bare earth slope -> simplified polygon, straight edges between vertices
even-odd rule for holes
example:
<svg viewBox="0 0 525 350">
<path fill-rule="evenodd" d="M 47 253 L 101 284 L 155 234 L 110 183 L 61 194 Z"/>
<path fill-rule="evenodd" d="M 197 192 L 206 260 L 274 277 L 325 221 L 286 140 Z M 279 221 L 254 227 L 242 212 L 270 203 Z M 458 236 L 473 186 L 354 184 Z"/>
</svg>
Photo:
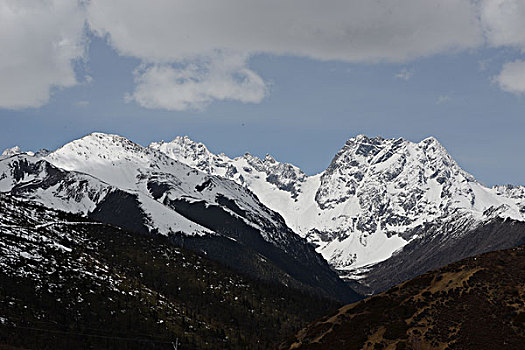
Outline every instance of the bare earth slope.
<svg viewBox="0 0 525 350">
<path fill-rule="evenodd" d="M 466 259 L 428 273 L 371 298 L 343 307 L 333 314 L 325 317 L 297 333 L 294 337 L 281 345 L 281 349 L 464 349 L 522 349 L 525 342 L 525 308 L 524 304 L 525 286 L 525 245 L 512 249 L 492 252 Z"/>
</svg>

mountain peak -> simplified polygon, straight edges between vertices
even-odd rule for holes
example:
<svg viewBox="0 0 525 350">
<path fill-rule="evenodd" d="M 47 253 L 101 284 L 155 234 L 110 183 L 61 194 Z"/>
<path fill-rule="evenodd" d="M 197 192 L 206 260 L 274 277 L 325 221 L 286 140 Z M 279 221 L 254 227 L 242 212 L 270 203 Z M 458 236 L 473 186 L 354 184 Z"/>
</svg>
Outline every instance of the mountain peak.
<svg viewBox="0 0 525 350">
<path fill-rule="evenodd" d="M 447 155 L 450 159 L 452 159 L 449 155 L 447 150 L 446 149 L 435 137 L 431 136 L 429 136 L 418 143 L 416 144 L 420 147 L 427 150 L 432 150 L 435 152 L 439 152 L 443 154 L 443 155 Z"/>
<path fill-rule="evenodd" d="M 150 149 L 158 151 L 164 154 L 170 158 L 175 159 L 192 167 L 197 168 L 202 171 L 208 172 L 210 165 L 209 166 L 210 159 L 217 157 L 209 151 L 207 147 L 202 143 L 193 141 L 187 136 L 178 136 L 169 142 L 160 141 L 162 142 L 154 142 L 149 145 Z"/>
<path fill-rule="evenodd" d="M 93 132 L 70 142 L 64 145 L 51 153 L 60 152 L 65 152 L 78 149 L 78 148 L 85 149 L 89 149 L 93 151 L 105 149 L 113 149 L 117 148 L 130 149 L 130 148 L 137 149 L 145 148 L 144 147 L 131 141 L 125 137 L 119 135 L 99 132 Z"/>
<path fill-rule="evenodd" d="M 106 182 L 114 182 L 124 186 L 135 178 L 137 168 L 148 168 L 154 165 L 159 165 L 168 158 L 160 154 L 155 155 L 153 151 L 131 141 L 124 137 L 118 135 L 101 133 L 91 133 L 77 140 L 71 141 L 43 158 L 58 167 L 69 171 L 73 170 L 90 174 Z"/>
<path fill-rule="evenodd" d="M 266 154 L 265 157 L 264 161 L 267 162 L 272 163 L 276 163 L 275 157 L 274 159 L 270 154 Z"/>
<path fill-rule="evenodd" d="M 183 144 L 194 145 L 200 145 L 204 146 L 202 143 L 194 141 L 188 136 L 186 135 L 182 136 L 177 136 L 170 142 L 173 143 Z"/>
<path fill-rule="evenodd" d="M 87 142 L 94 141 L 101 143 L 109 142 L 111 143 L 115 143 L 136 144 L 125 137 L 120 135 L 107 133 L 97 132 L 93 132 L 75 141 L 83 142 Z"/>
<path fill-rule="evenodd" d="M 420 141 L 420 144 L 440 144 L 438 140 L 433 136 L 429 136 L 424 139 Z"/>
<path fill-rule="evenodd" d="M 32 157 L 33 156 L 38 155 L 36 156 L 41 156 L 45 150 L 41 150 L 39 151 L 35 154 L 34 152 L 30 151 L 22 151 L 19 146 L 14 146 L 14 147 L 6 149 L 0 155 L 0 159 L 9 157 L 21 154 L 24 154 Z"/>
<path fill-rule="evenodd" d="M 356 146 L 354 145 L 373 143 L 375 144 L 380 143 L 385 139 L 379 136 L 373 137 L 368 137 L 368 136 L 364 134 L 360 134 L 358 135 L 350 138 L 346 141 L 345 146 Z"/>
<path fill-rule="evenodd" d="M 160 148 L 165 149 L 169 149 L 183 153 L 187 153 L 191 150 L 198 149 L 210 153 L 206 146 L 202 143 L 194 141 L 188 136 L 176 136 L 172 141 L 168 142 L 163 141 L 157 142 L 152 142 L 149 147 L 153 149 L 159 150 Z"/>
<path fill-rule="evenodd" d="M 349 139 L 349 141 L 353 140 L 357 142 L 368 142 L 373 141 L 380 142 L 385 140 L 384 138 L 380 136 L 370 137 L 364 134 L 358 134 L 358 135 L 354 137 Z"/>
<path fill-rule="evenodd" d="M 93 132 L 79 139 L 70 142 L 61 147 L 48 155 L 49 158 L 54 159 L 56 155 L 60 154 L 62 158 L 69 156 L 78 159 L 80 155 L 84 155 L 82 158 L 93 160 L 99 158 L 106 160 L 104 161 L 116 160 L 125 157 L 125 154 L 133 154 L 146 153 L 150 151 L 138 144 L 137 144 L 122 136 L 114 134 L 109 134 L 98 132 Z"/>
<path fill-rule="evenodd" d="M 5 149 L 0 156 L 1 157 L 7 157 L 15 155 L 22 153 L 22 152 L 19 146 L 13 146 L 15 147 Z"/>
</svg>

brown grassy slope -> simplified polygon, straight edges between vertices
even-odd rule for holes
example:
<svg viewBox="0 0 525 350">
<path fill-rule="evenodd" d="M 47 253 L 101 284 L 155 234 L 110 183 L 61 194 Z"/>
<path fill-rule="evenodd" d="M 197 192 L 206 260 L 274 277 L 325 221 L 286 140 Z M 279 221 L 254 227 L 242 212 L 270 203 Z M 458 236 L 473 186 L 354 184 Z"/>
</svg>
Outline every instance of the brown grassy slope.
<svg viewBox="0 0 525 350">
<path fill-rule="evenodd" d="M 489 349 L 525 349 L 525 245 L 517 248 L 487 253 L 451 264 L 394 287 L 387 291 L 368 299 L 342 307 L 337 312 L 311 324 L 281 345 L 281 349 Z"/>
</svg>

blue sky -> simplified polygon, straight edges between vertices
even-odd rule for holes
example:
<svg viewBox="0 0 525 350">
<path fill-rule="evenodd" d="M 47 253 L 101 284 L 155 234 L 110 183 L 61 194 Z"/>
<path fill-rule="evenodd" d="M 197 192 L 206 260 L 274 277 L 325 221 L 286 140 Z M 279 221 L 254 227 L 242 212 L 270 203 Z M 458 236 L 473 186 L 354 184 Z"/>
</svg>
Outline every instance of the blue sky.
<svg viewBox="0 0 525 350">
<path fill-rule="evenodd" d="M 400 137 L 416 142 L 432 134 L 440 141 L 463 168 L 487 185 L 506 183 L 525 184 L 525 98 L 516 71 L 505 70 L 506 64 L 522 61 L 522 37 L 516 34 L 515 44 L 506 44 L 514 28 L 503 28 L 507 34 L 498 39 L 497 19 L 491 33 L 496 39 L 483 34 L 483 42 L 477 42 L 475 31 L 461 42 L 455 42 L 452 49 L 438 47 L 430 46 L 424 41 L 432 39 L 444 19 L 436 19 L 437 27 L 416 46 L 416 39 L 397 45 L 395 52 L 378 50 L 387 38 L 375 39 L 377 28 L 369 32 L 375 38 L 350 38 L 348 43 L 361 42 L 355 50 L 339 51 L 340 41 L 327 48 L 324 43 L 333 33 L 327 29 L 322 42 L 301 43 L 288 52 L 280 48 L 289 42 L 267 42 L 262 37 L 257 45 L 250 43 L 226 50 L 222 41 L 218 52 L 213 40 L 179 49 L 190 53 L 179 57 L 177 43 L 160 39 L 158 49 L 129 31 L 130 40 L 103 21 L 105 16 L 120 8 L 105 8 L 101 4 L 99 8 L 65 8 L 64 13 L 71 11 L 82 21 L 90 20 L 88 29 L 75 22 L 65 28 L 75 34 L 67 43 L 78 39 L 77 46 L 60 55 L 49 70 L 54 74 L 52 83 L 44 84 L 46 77 L 11 74 L 6 67 L 12 67 L 17 52 L 31 55 L 30 37 L 21 32 L 19 43 L 12 44 L 13 55 L 7 63 L 0 61 L 0 74 L 22 86 L 48 87 L 49 97 L 33 97 L 44 90 L 21 89 L 13 98 L 22 101 L 15 107 L 0 99 L 0 149 L 20 145 L 24 150 L 53 149 L 69 141 L 94 131 L 117 133 L 143 145 L 185 134 L 204 143 L 214 152 L 236 156 L 248 152 L 260 156 L 269 153 L 279 160 L 295 164 L 310 174 L 324 170 L 347 139 L 361 133 L 369 136 Z M 50 19 L 57 14 L 61 1 L 55 0 Z M 43 59 L 35 64 L 48 61 L 45 47 L 34 56 L 42 55 Z M 54 71 L 58 64 L 70 65 L 71 73 L 64 69 Z M 26 41 L 29 45 L 25 52 L 16 46 Z M 5 8 L 0 7 L 0 17 L 6 17 Z M 304 39 L 292 37 L 294 45 Z M 6 0 L 8 6 L 18 6 Z M 158 7 L 166 6 L 161 0 Z"/>
</svg>

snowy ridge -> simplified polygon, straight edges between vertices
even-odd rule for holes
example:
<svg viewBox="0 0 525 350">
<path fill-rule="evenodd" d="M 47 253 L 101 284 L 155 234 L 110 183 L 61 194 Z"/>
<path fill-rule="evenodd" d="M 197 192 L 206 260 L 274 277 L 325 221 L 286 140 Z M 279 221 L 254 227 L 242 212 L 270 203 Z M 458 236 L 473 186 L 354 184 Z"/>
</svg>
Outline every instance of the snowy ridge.
<svg viewBox="0 0 525 350">
<path fill-rule="evenodd" d="M 15 147 L 5 149 L 0 155 L 0 159 L 6 158 L 17 155 L 21 154 L 25 154 L 29 156 L 35 156 L 39 157 L 47 155 L 49 151 L 45 149 L 41 149 L 37 152 L 28 151 L 26 152 L 22 151 L 20 147 L 18 146 L 13 146 Z"/>
<path fill-rule="evenodd" d="M 280 213 L 291 228 L 317 246 L 317 250 L 338 270 L 351 270 L 379 262 L 388 258 L 414 238 L 411 233 L 426 223 L 454 224 L 454 220 L 460 217 L 474 225 L 495 216 L 525 221 L 525 192 L 522 187 L 502 187 L 488 188 L 477 182 L 473 176 L 462 170 L 438 141 L 432 136 L 416 144 L 403 139 L 368 138 L 364 134 L 348 140 L 323 173 L 308 177 L 297 167 L 275 161 L 271 156 L 261 159 L 248 154 L 232 159 L 223 154 L 213 155 L 202 143 L 196 143 L 185 137 L 178 137 L 171 142 L 152 143 L 149 148 L 158 150 L 173 158 L 203 171 L 231 179 L 247 187 L 256 194 L 263 204 Z"/>
<path fill-rule="evenodd" d="M 514 199 L 517 204 L 521 213 L 525 213 L 525 186 L 505 185 L 500 185 L 498 186 L 494 186 L 493 189 L 497 194 L 504 197 Z"/>
<path fill-rule="evenodd" d="M 63 211 L 87 216 L 92 213 L 108 194 L 115 193 L 119 189 L 88 174 L 61 170 L 40 157 L 31 156 L 20 154 L 0 161 L 0 192 L 9 192 L 17 197 L 36 202 L 48 207 Z M 150 229 L 155 229 L 164 234 L 172 232 L 182 232 L 193 235 L 209 234 L 211 231 L 189 220 L 172 210 L 161 205 L 152 199 L 136 191 L 129 191 L 130 194 L 139 196 Z"/>
<path fill-rule="evenodd" d="M 48 155 L 45 159 L 56 166 L 68 170 L 72 170 L 89 174 L 118 188 L 137 193 L 151 216 L 154 223 L 162 224 L 162 217 L 166 218 L 170 215 L 158 211 L 167 205 L 160 206 L 153 202 L 164 203 L 174 200 L 183 199 L 188 202 L 204 202 L 208 204 L 217 204 L 219 198 L 223 197 L 234 200 L 240 208 L 248 213 L 248 217 L 242 218 L 249 224 L 261 230 L 265 239 L 274 243 L 279 243 L 279 237 L 274 237 L 266 232 L 268 227 L 283 225 L 276 220 L 271 212 L 265 208 L 251 192 L 233 182 L 219 178 L 211 178 L 207 174 L 167 157 L 164 153 L 136 144 L 121 136 L 98 133 L 94 133 L 69 143 Z M 230 209 L 226 209 L 233 215 L 239 215 Z M 185 234 L 189 230 L 182 230 Z"/>
<path fill-rule="evenodd" d="M 93 133 L 80 139 L 73 141 L 50 153 L 33 155 L 20 154 L 0 160 L 0 192 L 12 192 L 47 206 L 70 212 L 87 215 L 91 213 L 102 203 L 108 195 L 118 190 L 128 194 L 137 200 L 146 219 L 146 225 L 150 230 L 164 234 L 180 232 L 188 235 L 214 234 L 214 232 L 188 219 L 179 213 L 172 203 L 183 201 L 187 203 L 203 203 L 207 206 L 217 206 L 260 231 L 264 239 L 284 249 L 290 241 L 290 232 L 280 217 L 260 203 L 258 199 L 246 188 L 224 178 L 214 177 L 173 159 L 154 149 L 138 145 L 121 136 L 98 133 Z M 223 203 L 233 200 L 234 206 Z"/>
<path fill-rule="evenodd" d="M 22 152 L 19 146 L 14 146 L 14 147 L 6 149 L 1 153 L 0 158 L 5 158 L 22 153 Z"/>
<path fill-rule="evenodd" d="M 164 142 L 152 143 L 149 148 L 157 150 L 165 154 L 171 158 L 198 169 L 209 174 L 217 175 L 231 179 L 250 188 L 262 185 L 261 191 L 277 188 L 282 191 L 289 193 L 292 198 L 296 198 L 300 191 L 300 183 L 306 181 L 307 176 L 297 167 L 290 164 L 277 162 L 274 158 L 267 154 L 264 160 L 247 153 L 241 157 L 231 159 L 223 153 L 218 155 L 211 153 L 204 144 L 194 142 L 186 137 L 177 137 L 171 142 Z M 264 184 L 270 184 L 266 187 Z"/>
</svg>

